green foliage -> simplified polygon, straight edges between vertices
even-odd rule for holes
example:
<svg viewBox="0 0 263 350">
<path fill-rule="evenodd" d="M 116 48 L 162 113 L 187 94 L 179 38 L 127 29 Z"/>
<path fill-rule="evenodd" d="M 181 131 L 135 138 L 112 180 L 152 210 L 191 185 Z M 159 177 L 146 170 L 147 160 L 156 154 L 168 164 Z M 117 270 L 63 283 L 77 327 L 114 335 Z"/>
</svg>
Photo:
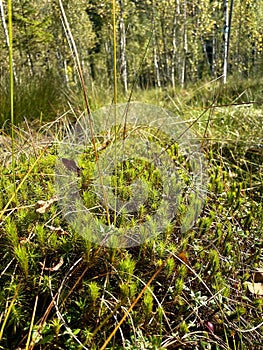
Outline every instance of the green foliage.
<svg viewBox="0 0 263 350">
<path fill-rule="evenodd" d="M 20 266 L 22 271 L 27 279 L 28 276 L 29 270 L 29 261 L 28 254 L 26 246 L 22 245 L 18 245 L 17 247 L 14 247 L 14 255 L 18 262 Z"/>
<path fill-rule="evenodd" d="M 133 99 L 160 105 L 177 113 L 200 138 L 208 164 L 209 184 L 206 201 L 201 216 L 190 232 L 180 232 L 181 219 L 188 210 L 187 200 L 178 198 L 178 214 L 157 237 L 141 246 L 122 250 L 96 246 L 87 239 L 91 229 L 87 225 L 81 237 L 66 222 L 56 201 L 43 211 L 39 211 L 39 199 L 45 202 L 54 197 L 55 191 L 53 183 L 56 158 L 56 142 L 70 130 L 70 122 L 83 113 L 83 105 L 76 66 L 61 21 L 58 3 L 47 1 L 35 2 L 13 0 L 14 89 L 9 89 L 8 47 L 5 32 L 1 30 L 0 121 L 5 128 L 11 113 L 10 96 L 14 98 L 15 122 L 21 122 L 25 118 L 31 122 L 13 130 L 14 162 L 10 161 L 11 148 L 8 136 L 1 129 L 0 256 L 1 267 L 0 314 L 0 347 L 4 349 L 26 348 L 26 340 L 31 335 L 30 323 L 33 327 L 30 347 L 49 349 L 100 349 L 123 316 L 127 316 L 106 349 L 152 349 L 173 348 L 218 349 L 255 349 L 261 345 L 262 299 L 248 291 L 242 284 L 252 278 L 252 272 L 262 265 L 262 189 L 262 110 L 262 79 L 258 79 L 262 66 L 262 7 L 259 1 L 235 1 L 229 61 L 233 75 L 224 88 L 219 82 L 189 84 L 200 79 L 210 79 L 221 75 L 223 5 L 218 1 L 118 1 L 116 5 L 120 88 L 119 101 L 128 101 L 120 87 L 124 82 L 124 64 L 128 67 L 127 80 L 129 88 L 134 82 Z M 63 3 L 75 39 L 93 110 L 111 101 L 112 68 L 111 0 L 102 2 L 78 0 Z M 133 197 L 133 183 L 140 178 L 148 190 L 148 196 L 131 220 L 124 211 L 114 223 L 124 230 L 145 220 L 156 212 L 162 199 L 163 185 L 159 170 L 143 159 L 130 159 L 116 164 L 110 184 L 115 194 L 125 202 Z M 79 180 L 80 195 L 92 214 L 103 220 L 103 206 L 91 186 L 96 165 L 93 149 L 89 147 L 78 164 L 81 169 Z M 178 177 L 188 186 L 190 165 L 175 143 L 167 153 L 178 169 Z M 165 264 L 139 299 L 139 294 L 163 263 Z M 160 147 L 170 146 L 166 136 L 160 134 Z M 45 120 L 53 120 L 37 132 L 35 128 Z M 215 57 L 208 57 L 207 45 L 213 46 Z M 96 141 L 98 147 L 104 147 L 102 134 Z M 149 142 L 156 136 L 149 126 Z M 17 196 L 13 197 L 15 190 L 21 184 Z M 52 138 L 54 146 L 45 146 Z M 4 26 L 6 11 L 5 7 L 2 22 Z M 178 88 L 188 83 L 187 90 Z"/>
<path fill-rule="evenodd" d="M 136 88 L 131 98 L 159 104 L 178 113 L 201 139 L 204 155 L 210 163 L 207 170 L 210 178 L 206 201 L 201 216 L 190 232 L 180 232 L 181 220 L 189 206 L 183 197 L 178 199 L 178 213 L 165 231 L 141 246 L 122 250 L 96 246 L 86 239 L 92 230 L 87 225 L 81 238 L 62 216 L 56 200 L 42 212 L 38 210 L 38 200 L 47 201 L 54 197 L 55 191 L 53 184 L 56 158 L 56 143 L 70 128 L 70 119 L 75 120 L 84 111 L 76 71 L 61 23 L 57 4 L 46 1 L 39 3 L 14 1 L 15 61 L 18 74 L 14 92 L 15 112 L 18 121 L 24 118 L 45 120 L 60 115 L 58 119 L 48 124 L 38 132 L 30 127 L 15 129 L 15 162 L 11 167 L 9 147 L 3 147 L 8 155 L 1 158 L 0 199 L 2 224 L 0 228 L 1 256 L 1 272 L 0 311 L 3 322 L 0 329 L 1 347 L 7 349 L 23 348 L 33 323 L 32 346 L 48 349 L 100 348 L 129 308 L 133 307 L 107 348 L 112 349 L 160 349 L 165 346 L 202 349 L 216 347 L 248 349 L 259 344 L 262 301 L 243 287 L 242 283 L 251 277 L 251 271 L 262 265 L 262 125 L 261 110 L 256 107 L 263 102 L 260 93 L 262 81 L 257 79 L 241 80 L 236 75 L 224 89 L 218 82 L 180 89 L 176 85 L 198 79 L 200 75 L 209 77 L 220 73 L 220 46 L 222 5 L 217 1 L 174 2 L 165 0 L 159 2 L 119 1 L 116 15 L 122 16 L 126 37 L 126 52 L 129 85 L 137 75 Z M 94 108 L 111 101 L 109 86 L 112 82 L 112 46 L 108 28 L 111 23 L 111 2 L 78 1 L 73 4 L 64 3 L 79 51 L 84 74 L 91 78 L 88 84 Z M 142 159 L 129 159 L 117 164 L 109 182 L 115 194 L 125 202 L 133 197 L 133 183 L 140 178 L 148 190 L 148 196 L 132 219 L 123 212 L 114 223 L 124 230 L 145 220 L 156 212 L 162 199 L 163 185 L 160 173 L 151 163 Z M 260 53 L 261 23 L 255 16 L 258 3 L 236 1 L 241 11 L 235 13 L 233 29 L 237 32 L 249 31 L 242 45 L 239 35 L 233 38 L 231 63 L 240 74 L 256 74 L 260 63 L 258 52 L 251 61 L 251 42 Z M 86 207 L 106 224 L 101 203 L 91 186 L 96 165 L 93 149 L 88 145 L 87 151 L 80 159 L 79 190 Z M 179 179 L 188 186 L 190 165 L 175 143 L 167 153 L 177 166 Z M 10 116 L 9 93 L 6 80 L 7 68 L 3 62 L 1 79 L 0 108 L 1 123 Z M 211 35 L 217 44 L 217 60 L 212 74 L 203 50 Z M 16 187 L 13 180 L 21 185 L 16 198 L 5 208 Z M 138 295 L 163 263 L 165 264 L 142 295 Z M 46 148 L 40 159 L 36 162 L 44 145 L 51 137 L 55 145 Z M 164 149 L 170 144 L 165 135 L 160 135 L 160 144 Z M 166 86 L 162 89 L 139 90 L 139 87 Z M 98 135 L 97 146 L 103 147 L 103 135 Z M 3 59 L 8 49 L 4 44 L 0 55 Z M 245 18 L 249 19 L 244 27 L 237 25 Z M 150 128 L 149 142 L 156 136 Z M 240 105 L 254 100 L 256 104 Z M 126 101 L 124 94 L 118 99 Z M 62 115 L 69 107 L 70 113 Z M 33 299 L 37 306 L 33 311 Z"/>
<path fill-rule="evenodd" d="M 201 79 L 212 80 L 222 74 L 223 21 L 224 11 L 222 2 L 204 0 L 191 2 L 164 0 L 156 2 L 147 1 L 143 2 L 122 0 L 116 3 L 118 50 L 117 55 L 121 61 L 118 67 L 118 89 L 122 95 L 124 80 L 131 87 L 147 89 L 156 87 L 168 88 L 169 95 L 182 104 L 181 98 L 177 96 L 179 85 L 195 83 Z M 68 41 L 68 34 L 64 31 L 58 4 L 47 0 L 34 2 L 13 0 L 13 25 L 14 95 L 15 121 L 19 123 L 25 119 L 51 119 L 74 107 L 73 115 L 82 110 L 83 104 L 78 78 L 77 68 Z M 262 104 L 261 84 L 262 56 L 263 45 L 262 33 L 263 13 L 260 1 L 248 1 L 236 0 L 232 20 L 229 56 L 229 67 L 230 77 L 229 84 L 224 88 L 216 81 L 212 84 L 206 84 L 205 88 L 196 88 L 192 91 L 184 90 L 182 96 L 185 104 L 210 106 L 216 98 L 219 104 L 253 101 Z M 111 1 L 101 3 L 93 1 L 78 0 L 73 3 L 67 2 L 64 5 L 73 37 L 75 41 L 90 97 L 92 110 L 111 102 L 113 75 L 112 58 L 113 54 L 112 35 L 110 28 L 112 20 Z M 10 114 L 9 90 L 8 41 L 6 33 L 2 30 L 0 34 L 1 49 L 0 54 L 1 67 L 0 84 L 0 120 L 1 124 L 7 121 Z M 7 10 L 4 3 L 3 24 L 6 22 Z M 157 101 L 160 92 L 152 91 Z M 124 66 L 128 76 L 124 79 Z M 118 99 L 122 101 L 124 97 L 119 94 Z"/>
<path fill-rule="evenodd" d="M 9 218 L 6 221 L 5 227 L 7 239 L 9 240 L 10 244 L 13 248 L 17 247 L 19 243 L 19 238 L 18 236 L 16 223 Z"/>
<path fill-rule="evenodd" d="M 25 118 L 30 121 L 36 120 L 37 121 L 50 120 L 65 112 L 65 105 L 66 99 L 65 95 L 67 90 L 66 85 L 63 89 L 63 82 L 58 75 L 50 71 L 51 72 L 41 73 L 41 76 L 33 77 L 24 77 L 22 82 L 15 85 L 14 92 L 14 104 L 15 122 L 19 123 L 23 122 Z M 1 125 L 6 124 L 10 118 L 10 112 L 9 91 L 6 87 L 6 81 L 0 81 L 1 90 L 0 99 L 0 121 Z"/>
<path fill-rule="evenodd" d="M 88 284 L 90 297 L 93 304 L 94 306 L 96 302 L 100 295 L 99 290 L 100 289 L 97 283 L 95 282 L 91 282 Z"/>
<path fill-rule="evenodd" d="M 144 307 L 144 311 L 147 318 L 149 318 L 150 317 L 153 310 L 153 300 L 152 291 L 150 289 L 146 289 L 148 290 L 144 293 L 144 300 L 143 298 Z"/>
<path fill-rule="evenodd" d="M 220 143 L 206 140 L 204 152 L 208 160 L 210 181 L 205 205 L 201 216 L 191 231 L 182 235 L 176 227 L 180 222 L 180 215 L 154 240 L 145 243 L 140 247 L 112 251 L 104 247 L 97 247 L 83 237 L 79 237 L 63 218 L 56 201 L 42 214 L 36 211 L 36 203 L 40 200 L 46 201 L 54 196 L 53 184 L 56 156 L 56 147 L 50 147 L 27 178 L 17 195 L 18 205 L 16 212 L 3 212 L 3 224 L 0 230 L 2 275 L 1 282 L 3 287 L 0 293 L 1 311 L 6 317 L 2 340 L 3 348 L 17 348 L 22 340 L 22 334 L 28 333 L 32 315 L 32 300 L 38 300 L 33 331 L 35 344 L 50 349 L 57 347 L 72 349 L 78 347 L 76 338 L 88 348 L 99 349 L 112 330 L 115 323 L 131 305 L 159 266 L 167 259 L 165 266 L 135 305 L 122 328 L 123 339 L 113 340 L 108 348 L 132 348 L 159 349 L 170 340 L 177 343 L 178 336 L 183 337 L 186 346 L 195 342 L 197 350 L 211 343 L 212 335 L 206 327 L 208 321 L 214 325 L 214 331 L 221 342 L 245 349 L 247 345 L 258 342 L 258 332 L 237 334 L 233 339 L 233 331 L 241 327 L 244 319 L 254 328 L 259 323 L 262 306 L 259 300 L 242 287 L 243 282 L 250 279 L 250 271 L 261 265 L 262 219 L 262 209 L 259 185 L 261 178 L 261 161 L 253 152 L 253 159 L 246 140 L 234 140 L 232 135 L 232 142 Z M 153 205 L 158 202 L 161 191 L 159 175 L 147 162 L 129 162 L 118 164 L 112 176 L 112 187 L 117 189 L 118 195 L 128 199 L 131 194 L 129 186 L 139 174 L 148 182 L 151 194 L 149 202 L 142 210 L 143 215 L 150 215 Z M 257 145 L 257 131 L 261 129 L 257 119 L 258 110 L 234 109 L 218 110 L 208 132 L 218 136 L 223 132 L 228 139 L 234 132 L 249 131 Z M 97 199 L 91 191 L 94 171 L 94 156 L 86 154 L 79 164 L 83 170 L 80 179 L 80 193 L 87 207 L 95 207 Z M 36 155 L 31 149 L 20 147 L 18 134 L 15 169 L 17 182 L 21 181 L 37 157 L 39 150 L 35 147 Z M 1 177 L 2 207 L 13 193 L 10 165 L 6 164 Z M 59 291 L 58 309 L 61 313 L 51 313 L 49 307 L 52 297 Z M 174 146 L 174 159 L 179 169 L 185 159 Z M 179 252 L 185 252 L 184 264 L 175 259 Z M 244 128 L 244 117 L 251 123 L 249 130 Z M 193 126 L 198 132 L 203 133 L 203 124 Z M 183 214 L 186 206 L 182 199 L 179 207 Z M 203 343 L 194 335 L 203 332 Z M 45 324 L 36 323 L 46 314 Z M 139 333 L 138 327 L 143 323 L 143 332 Z M 185 176 L 185 166 L 180 175 Z M 61 128 L 54 124 L 56 132 Z M 257 163 L 259 168 L 249 166 Z M 122 226 L 126 225 L 124 214 Z M 221 119 L 226 121 L 222 126 Z"/>
<path fill-rule="evenodd" d="M 128 254 L 128 256 L 121 260 L 120 263 L 119 267 L 120 273 L 120 277 L 121 277 L 125 280 L 129 281 L 132 279 L 134 271 L 136 265 L 136 261 L 132 260 L 130 256 Z"/>
</svg>

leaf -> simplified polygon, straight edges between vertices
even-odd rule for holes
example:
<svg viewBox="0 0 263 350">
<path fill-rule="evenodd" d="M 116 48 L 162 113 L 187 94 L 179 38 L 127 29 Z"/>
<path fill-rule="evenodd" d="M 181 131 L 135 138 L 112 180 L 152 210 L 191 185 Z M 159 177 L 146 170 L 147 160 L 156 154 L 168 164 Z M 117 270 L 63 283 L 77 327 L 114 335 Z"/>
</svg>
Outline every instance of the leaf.
<svg viewBox="0 0 263 350">
<path fill-rule="evenodd" d="M 79 177 L 81 174 L 81 170 L 77 165 L 75 161 L 71 159 L 61 158 L 63 165 L 69 170 L 75 172 Z"/>
<path fill-rule="evenodd" d="M 42 200 L 39 200 L 36 204 L 36 212 L 41 213 L 39 214 L 43 214 L 47 212 L 47 211 L 54 202 L 58 201 L 58 199 L 56 196 L 46 201 Z"/>
<path fill-rule="evenodd" d="M 180 258 L 185 264 L 189 265 L 189 263 L 185 252 L 181 252 L 178 256 L 178 258 Z"/>
<path fill-rule="evenodd" d="M 61 257 L 58 263 L 52 267 L 45 267 L 43 263 L 41 261 L 40 263 L 41 267 L 45 270 L 52 271 L 50 272 L 58 271 L 62 265 L 63 265 L 64 261 L 63 257 Z"/>
<path fill-rule="evenodd" d="M 243 283 L 246 285 L 251 293 L 254 294 L 261 296 L 263 296 L 263 283 L 258 282 L 258 283 L 247 282 Z"/>
</svg>

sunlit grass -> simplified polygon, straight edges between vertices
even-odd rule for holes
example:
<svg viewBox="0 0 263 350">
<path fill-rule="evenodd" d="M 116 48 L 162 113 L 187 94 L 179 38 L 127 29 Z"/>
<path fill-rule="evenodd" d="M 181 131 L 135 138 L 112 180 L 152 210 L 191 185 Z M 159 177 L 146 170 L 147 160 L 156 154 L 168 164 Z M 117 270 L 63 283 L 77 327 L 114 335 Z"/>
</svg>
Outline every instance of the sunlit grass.
<svg viewBox="0 0 263 350">
<path fill-rule="evenodd" d="M 84 102 L 79 90 L 68 94 L 66 107 L 59 100 L 53 99 L 49 90 L 56 89 L 56 82 L 47 81 L 41 88 L 36 85 L 15 94 L 12 84 L 12 69 L 10 65 L 10 103 L 1 116 L 11 115 L 11 152 L 8 148 L 0 157 L 1 182 L 0 205 L 1 280 L 0 301 L 0 346 L 4 349 L 32 348 L 55 349 L 162 349 L 175 347 L 185 349 L 258 349 L 262 338 L 262 297 L 248 290 L 244 282 L 252 281 L 255 268 L 262 268 L 262 219 L 263 215 L 262 160 L 262 112 L 259 107 L 260 99 L 254 82 L 230 83 L 225 91 L 217 81 L 186 89 L 154 89 L 149 91 L 133 90 L 130 100 L 137 100 L 160 106 L 172 111 L 186 121 L 201 143 L 208 165 L 209 182 L 205 204 L 200 217 L 191 229 L 184 233 L 180 231 L 181 215 L 186 209 L 187 203 L 180 203 L 177 215 L 156 238 L 145 242 L 141 246 L 124 249 L 112 249 L 94 244 L 80 235 L 63 217 L 55 196 L 54 179 L 58 143 L 71 132 L 71 123 L 81 115 L 112 101 L 124 102 L 126 98 L 117 87 L 116 71 L 114 89 L 93 86 L 87 93 L 83 85 Z M 148 204 L 140 207 L 139 220 L 153 213 L 160 199 L 161 181 L 157 174 L 147 162 L 138 162 L 133 169 L 129 162 L 116 165 L 111 185 L 122 200 L 131 198 L 130 184 L 139 173 L 152 190 Z M 80 184 L 85 205 L 93 208 L 93 214 L 101 219 L 96 195 L 87 181 L 92 175 L 96 158 L 92 156 L 84 158 L 79 165 L 81 170 Z M 39 118 L 38 128 L 25 123 L 16 128 L 12 101 L 16 95 L 20 123 L 25 118 Z M 184 159 L 182 155 L 176 153 L 176 143 L 169 153 L 180 167 Z M 133 225 L 135 219 L 127 220 L 123 215 L 118 226 Z M 51 97 L 53 114 L 47 115 L 46 104 Z M 9 133 L 2 131 L 7 145 L 10 140 Z M 42 121 L 50 117 L 54 118 L 48 124 Z M 92 149 L 100 149 L 99 141 Z M 29 105 L 33 95 L 36 102 Z M 91 104 L 85 97 L 91 96 Z M 88 236 L 90 227 L 86 227 Z"/>
<path fill-rule="evenodd" d="M 16 175 L 19 182 L 28 174 L 17 194 L 19 203 L 17 208 L 11 205 L 2 213 L 1 242 L 2 285 L 1 300 L 7 299 L 11 288 L 10 301 L 2 310 L 5 321 L 2 340 L 5 348 L 17 346 L 22 339 L 23 328 L 28 330 L 33 311 L 33 300 L 39 295 L 38 305 L 43 305 L 35 310 L 34 323 L 42 336 L 35 340 L 37 344 L 46 343 L 50 347 L 63 343 L 69 349 L 76 347 L 76 339 L 62 326 L 54 324 L 60 315 L 50 304 L 50 295 L 60 291 L 60 297 L 56 300 L 58 311 L 63 304 L 63 319 L 59 317 L 60 323 L 66 322 L 75 336 L 88 348 L 99 349 L 154 274 L 165 260 L 165 265 L 151 282 L 150 289 L 136 302 L 106 348 L 128 348 L 144 342 L 150 348 L 156 346 L 160 348 L 175 344 L 178 338 L 186 346 L 197 342 L 201 350 L 201 338 L 203 344 L 215 343 L 224 348 L 250 348 L 245 344 L 258 344 L 260 337 L 260 317 L 262 304 L 257 296 L 249 294 L 243 283 L 247 280 L 252 280 L 252 271 L 262 264 L 261 246 L 262 238 L 262 158 L 257 148 L 249 154 L 249 142 L 238 142 L 233 135 L 239 128 L 249 136 L 249 128 L 244 128 L 246 117 L 250 122 L 255 138 L 260 129 L 257 109 L 228 107 L 215 112 L 218 119 L 212 119 L 207 129 L 209 137 L 206 141 L 204 151 L 209 161 L 210 180 L 207 199 L 201 217 L 191 231 L 182 236 L 175 224 L 153 241 L 145 243 L 140 247 L 112 251 L 108 248 L 96 246 L 77 235 L 62 218 L 56 202 L 43 214 L 36 213 L 35 205 L 39 199 L 49 200 L 54 194 L 53 181 L 55 168 L 56 142 L 49 146 L 32 171 L 28 171 L 41 153 L 41 147 L 36 147 L 35 152 L 28 148 L 16 150 Z M 12 177 L 7 176 L 11 162 L 2 176 L 2 209 L 11 195 Z M 54 138 L 58 137 L 66 119 L 61 118 L 57 123 L 47 124 L 46 129 Z M 213 324 L 215 334 L 220 340 L 208 332 L 209 322 Z M 202 135 L 206 119 L 195 129 Z M 225 123 L 223 132 L 221 122 L 230 113 L 231 117 Z M 45 263 L 46 269 L 41 280 L 41 264 Z M 256 331 L 241 333 L 238 329 L 245 330 L 254 327 Z M 39 140 L 46 135 L 43 128 L 41 136 L 33 133 Z M 59 263 L 62 257 L 64 263 L 56 270 L 52 271 Z M 143 325 L 145 332 L 140 333 L 138 325 Z M 223 142 L 219 139 L 225 132 L 226 138 Z M 19 291 L 16 296 L 15 287 L 19 282 Z M 43 317 L 47 317 L 46 324 L 42 323 Z M 19 144 L 19 133 L 15 142 Z M 40 292 L 36 295 L 38 283 Z M 249 313 L 242 311 L 249 309 Z"/>
</svg>

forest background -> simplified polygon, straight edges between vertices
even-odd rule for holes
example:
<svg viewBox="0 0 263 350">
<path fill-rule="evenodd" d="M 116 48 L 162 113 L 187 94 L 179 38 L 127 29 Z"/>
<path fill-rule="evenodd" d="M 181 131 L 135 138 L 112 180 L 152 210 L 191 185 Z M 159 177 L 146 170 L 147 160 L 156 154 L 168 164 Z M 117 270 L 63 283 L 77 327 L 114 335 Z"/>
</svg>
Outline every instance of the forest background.
<svg viewBox="0 0 263 350">
<path fill-rule="evenodd" d="M 227 59 L 227 74 L 231 75 L 234 81 L 245 79 L 261 79 L 263 66 L 263 6 L 260 0 L 215 1 L 211 0 L 171 0 L 153 1 L 120 0 L 116 2 L 117 20 L 117 68 L 120 91 L 125 93 L 133 87 L 144 89 L 185 87 L 195 83 L 217 79 L 224 74 L 224 60 Z M 15 1 L 13 3 L 13 58 L 15 85 L 15 99 L 16 119 L 25 118 L 39 118 L 40 114 L 47 118 L 59 115 L 65 108 L 65 102 L 78 100 L 80 86 L 77 71 L 68 41 L 67 35 L 60 18 L 59 4 L 54 1 Z M 64 6 L 68 17 L 71 30 L 76 43 L 84 76 L 91 91 L 101 94 L 103 102 L 110 102 L 109 91 L 113 83 L 113 53 L 111 1 L 64 1 Z M 1 2 L 1 16 L 3 30 L 0 31 L 0 84 L 1 88 L 0 101 L 0 116 L 2 121 L 8 119 L 4 115 L 8 109 L 9 97 L 8 85 L 9 74 L 7 16 L 7 7 Z M 34 103 L 33 109 L 27 108 Z"/>
</svg>

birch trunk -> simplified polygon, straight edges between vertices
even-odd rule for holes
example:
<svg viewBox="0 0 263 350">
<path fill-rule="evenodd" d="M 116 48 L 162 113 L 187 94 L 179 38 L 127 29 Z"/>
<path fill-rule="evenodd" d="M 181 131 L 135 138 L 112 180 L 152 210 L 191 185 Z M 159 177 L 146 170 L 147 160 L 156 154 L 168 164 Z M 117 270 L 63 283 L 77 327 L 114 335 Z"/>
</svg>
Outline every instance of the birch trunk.
<svg viewBox="0 0 263 350">
<path fill-rule="evenodd" d="M 153 17 L 153 55 L 154 65 L 155 77 L 156 85 L 157 87 L 161 87 L 160 72 L 159 64 L 158 59 L 157 40 L 156 28 L 155 13 L 155 5 L 153 1 L 152 5 Z"/>
<path fill-rule="evenodd" d="M 0 14 L 3 28 L 6 42 L 9 51 L 10 49 L 10 42 L 9 38 L 8 31 L 6 24 L 5 17 L 4 9 L 2 0 L 0 0 Z M 17 76 L 15 67 L 14 60 L 12 60 L 13 70 L 14 77 L 16 84 L 17 82 Z"/>
<path fill-rule="evenodd" d="M 163 13 L 163 17 L 161 21 L 162 36 L 164 53 L 165 71 L 163 72 L 164 78 L 164 83 L 166 83 L 170 76 L 170 68 L 168 51 L 167 38 L 165 24 L 165 19 L 164 21 L 165 15 L 165 13 Z"/>
<path fill-rule="evenodd" d="M 229 24 L 229 17 L 228 4 L 228 0 L 225 0 L 224 5 L 224 28 L 224 48 L 223 67 L 223 83 L 226 84 L 227 80 L 227 76 L 228 58 L 228 48 Z"/>
<path fill-rule="evenodd" d="M 128 91 L 127 70 L 127 66 L 126 51 L 126 32 L 124 20 L 124 8 L 123 1 L 119 0 L 120 10 L 120 21 L 119 25 L 120 33 L 120 60 L 121 62 L 120 67 L 123 84 L 125 93 Z"/>
<path fill-rule="evenodd" d="M 180 7 L 179 0 L 176 0 L 176 7 L 174 11 L 173 27 L 172 34 L 172 44 L 173 48 L 172 55 L 171 74 L 172 87 L 174 88 L 175 86 L 175 81 L 176 69 L 178 65 L 177 63 L 176 65 L 176 54 L 178 54 L 177 34 L 177 32 L 178 21 L 177 20 L 180 14 Z"/>
<path fill-rule="evenodd" d="M 187 4 L 186 0 L 184 0 L 184 15 L 183 34 L 183 60 L 182 64 L 181 81 L 181 86 L 184 87 L 185 85 L 186 78 L 187 60 L 188 45 L 187 30 L 187 26 L 186 22 L 187 18 Z"/>
</svg>

